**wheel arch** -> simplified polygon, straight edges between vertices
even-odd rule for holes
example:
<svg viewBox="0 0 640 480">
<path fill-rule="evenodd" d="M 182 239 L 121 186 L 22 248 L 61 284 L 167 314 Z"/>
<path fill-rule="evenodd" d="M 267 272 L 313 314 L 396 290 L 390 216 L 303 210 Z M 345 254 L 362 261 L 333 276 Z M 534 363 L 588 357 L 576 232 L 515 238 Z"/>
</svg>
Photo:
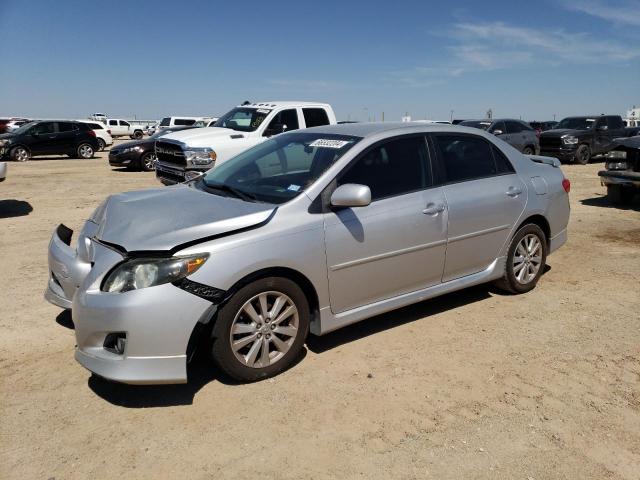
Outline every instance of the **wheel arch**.
<svg viewBox="0 0 640 480">
<path fill-rule="evenodd" d="M 535 214 L 529 216 L 521 222 L 518 226 L 514 231 L 514 235 L 524 226 L 528 224 L 534 224 L 540 227 L 545 234 L 547 247 L 548 248 L 550 244 L 551 230 L 550 225 L 547 219 L 543 215 L 539 214 Z"/>
<path fill-rule="evenodd" d="M 26 149 L 30 156 L 34 155 L 33 154 L 32 151 L 27 144 L 18 143 L 17 144 L 11 145 L 9 149 L 10 154 L 16 148 L 21 147 Z"/>
</svg>

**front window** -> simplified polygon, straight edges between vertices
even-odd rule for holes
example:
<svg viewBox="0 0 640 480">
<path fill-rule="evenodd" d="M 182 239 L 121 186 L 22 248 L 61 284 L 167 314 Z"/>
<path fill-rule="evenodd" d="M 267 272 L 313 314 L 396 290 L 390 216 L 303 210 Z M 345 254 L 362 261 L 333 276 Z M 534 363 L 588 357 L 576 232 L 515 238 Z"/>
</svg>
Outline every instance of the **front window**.
<svg viewBox="0 0 640 480">
<path fill-rule="evenodd" d="M 224 115 L 212 126 L 216 127 L 227 128 L 234 130 L 248 132 L 255 131 L 262 123 L 271 111 L 269 109 L 238 107 Z"/>
<path fill-rule="evenodd" d="M 595 125 L 596 119 L 592 118 L 582 117 L 572 117 L 561 120 L 555 128 L 558 129 L 586 130 L 592 129 Z"/>
<path fill-rule="evenodd" d="M 169 126 L 171 121 L 170 117 L 166 117 L 162 119 L 159 125 L 160 126 Z"/>
<path fill-rule="evenodd" d="M 14 134 L 21 134 L 25 133 L 35 125 L 38 123 L 36 122 L 29 122 L 21 126 L 12 132 Z"/>
<path fill-rule="evenodd" d="M 490 121 L 464 121 L 460 123 L 461 126 L 465 126 L 470 127 L 481 129 L 486 131 L 492 124 L 492 122 Z"/>
<path fill-rule="evenodd" d="M 197 184 L 204 190 L 212 193 L 238 197 L 245 200 L 279 204 L 285 203 L 301 193 L 362 138 L 359 137 L 331 134 L 292 132 L 274 137 L 240 154 L 208 172 Z"/>
</svg>

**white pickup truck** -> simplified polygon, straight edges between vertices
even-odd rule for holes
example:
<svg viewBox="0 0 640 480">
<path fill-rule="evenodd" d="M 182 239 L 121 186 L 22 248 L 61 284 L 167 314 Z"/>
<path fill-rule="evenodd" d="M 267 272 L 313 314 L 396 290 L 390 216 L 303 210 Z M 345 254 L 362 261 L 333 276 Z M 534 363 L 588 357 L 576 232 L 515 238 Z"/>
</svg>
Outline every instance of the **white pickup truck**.
<svg viewBox="0 0 640 480">
<path fill-rule="evenodd" d="M 156 176 L 163 183 L 167 185 L 182 182 L 196 177 L 203 172 L 256 145 L 277 134 L 293 130 L 336 123 L 335 115 L 330 105 L 322 103 L 306 102 L 262 102 L 238 106 L 219 118 L 213 127 L 191 129 L 166 135 L 157 141 L 155 146 L 157 155 Z"/>
<path fill-rule="evenodd" d="M 134 124 L 126 120 L 109 118 L 105 120 L 106 128 L 109 130 L 112 137 L 128 136 L 133 139 L 141 139 L 144 134 L 144 126 L 139 124 Z"/>
</svg>

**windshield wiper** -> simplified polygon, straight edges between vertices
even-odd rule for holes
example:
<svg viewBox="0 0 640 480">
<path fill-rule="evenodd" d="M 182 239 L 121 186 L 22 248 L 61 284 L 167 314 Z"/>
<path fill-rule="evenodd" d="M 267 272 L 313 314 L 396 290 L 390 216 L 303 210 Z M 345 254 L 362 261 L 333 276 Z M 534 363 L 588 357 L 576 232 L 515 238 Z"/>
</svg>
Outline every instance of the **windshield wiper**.
<svg viewBox="0 0 640 480">
<path fill-rule="evenodd" d="M 258 197 L 250 193 L 225 184 L 207 184 L 205 181 L 206 188 L 213 189 L 223 191 L 231 194 L 237 198 L 241 199 L 245 201 L 256 202 Z"/>
</svg>

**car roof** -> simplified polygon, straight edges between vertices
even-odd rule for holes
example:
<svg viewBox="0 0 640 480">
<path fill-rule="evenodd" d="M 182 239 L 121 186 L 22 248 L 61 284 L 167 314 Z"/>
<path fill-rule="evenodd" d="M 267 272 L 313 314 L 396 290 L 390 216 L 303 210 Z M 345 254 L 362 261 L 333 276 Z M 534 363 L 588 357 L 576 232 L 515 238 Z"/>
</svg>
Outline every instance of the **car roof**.
<svg viewBox="0 0 640 480">
<path fill-rule="evenodd" d="M 238 105 L 238 107 L 259 108 L 268 108 L 291 107 L 325 107 L 329 108 L 330 104 L 319 102 L 290 101 L 270 101 L 268 102 L 257 102 L 244 105 Z"/>
<path fill-rule="evenodd" d="M 361 123 L 346 123 L 313 127 L 303 130 L 306 132 L 347 135 L 365 138 L 379 134 L 394 131 L 401 132 L 405 129 L 408 133 L 415 132 L 441 131 L 446 132 L 469 132 L 475 130 L 468 127 L 461 127 L 457 125 L 435 123 L 413 122 L 366 122 Z"/>
</svg>

